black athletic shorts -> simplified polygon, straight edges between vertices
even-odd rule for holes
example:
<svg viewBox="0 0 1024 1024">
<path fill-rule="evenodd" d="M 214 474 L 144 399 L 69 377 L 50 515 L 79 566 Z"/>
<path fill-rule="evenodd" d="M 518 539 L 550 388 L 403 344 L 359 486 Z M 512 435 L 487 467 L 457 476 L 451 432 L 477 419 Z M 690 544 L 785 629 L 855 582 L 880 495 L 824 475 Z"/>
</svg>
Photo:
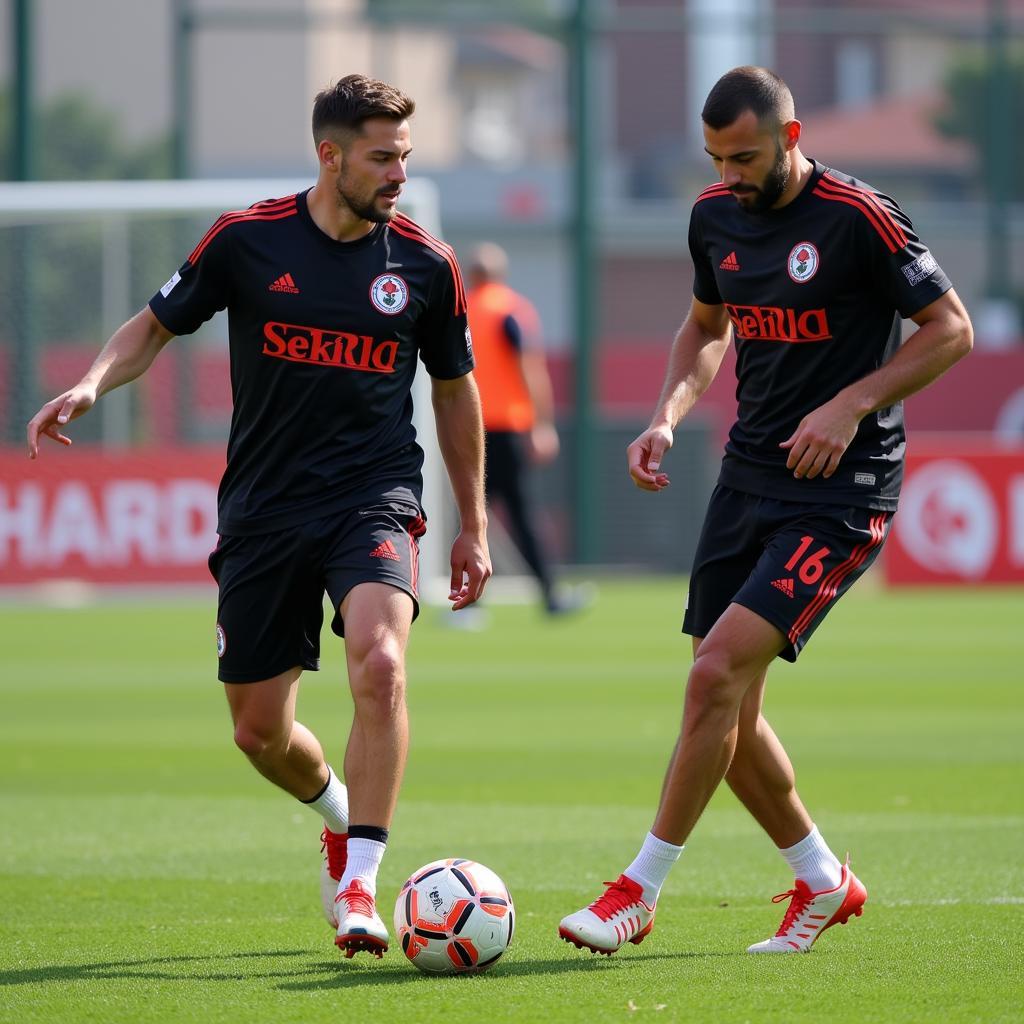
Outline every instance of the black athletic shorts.
<svg viewBox="0 0 1024 1024">
<path fill-rule="evenodd" d="M 277 532 L 255 536 L 224 536 L 209 558 L 209 568 L 219 587 L 217 630 L 218 677 L 222 682 L 245 683 L 271 678 L 296 666 L 316 671 L 319 667 L 320 633 L 323 622 L 323 597 L 326 590 L 335 610 L 332 629 L 338 636 L 345 636 L 339 609 L 343 599 L 355 585 L 365 582 L 385 582 L 411 595 L 414 603 L 414 619 L 418 612 L 418 539 L 426 530 L 423 512 L 411 503 L 383 502 L 379 505 L 343 511 Z"/>
<path fill-rule="evenodd" d="M 712 494 L 694 560 L 682 632 L 704 638 L 731 602 L 748 608 L 778 628 L 789 641 L 779 657 L 792 662 L 830 609 L 873 562 L 883 545 L 893 513 L 839 505 L 809 504 L 778 500 L 741 492 L 719 484 Z"/>
</svg>

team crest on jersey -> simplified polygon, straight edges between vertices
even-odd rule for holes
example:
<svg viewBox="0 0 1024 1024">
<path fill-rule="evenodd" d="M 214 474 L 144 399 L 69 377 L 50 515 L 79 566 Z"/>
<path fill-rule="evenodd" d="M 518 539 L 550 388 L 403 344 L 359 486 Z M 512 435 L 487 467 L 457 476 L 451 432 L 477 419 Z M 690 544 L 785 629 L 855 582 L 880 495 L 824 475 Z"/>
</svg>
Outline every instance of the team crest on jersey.
<svg viewBox="0 0 1024 1024">
<path fill-rule="evenodd" d="M 403 311 L 409 301 L 409 291 L 407 284 L 402 278 L 394 274 L 387 273 L 377 277 L 370 286 L 370 297 L 373 304 L 380 312 L 389 315 L 395 315 Z"/>
<path fill-rule="evenodd" d="M 223 627 L 219 624 L 216 625 L 216 638 L 217 654 L 218 658 L 222 658 L 226 650 L 226 635 Z"/>
<path fill-rule="evenodd" d="M 813 278 L 819 266 L 820 260 L 818 251 L 812 243 L 802 242 L 793 247 L 789 255 L 787 268 L 790 278 L 797 283 L 804 283 Z"/>
</svg>

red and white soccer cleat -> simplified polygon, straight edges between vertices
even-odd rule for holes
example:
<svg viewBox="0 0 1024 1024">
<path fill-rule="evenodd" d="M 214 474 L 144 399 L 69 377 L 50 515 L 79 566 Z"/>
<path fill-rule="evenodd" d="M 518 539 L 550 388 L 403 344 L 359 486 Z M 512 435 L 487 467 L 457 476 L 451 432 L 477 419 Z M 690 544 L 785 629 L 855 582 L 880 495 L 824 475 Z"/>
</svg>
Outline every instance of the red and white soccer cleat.
<svg viewBox="0 0 1024 1024">
<path fill-rule="evenodd" d="M 327 921 L 333 929 L 337 930 L 338 922 L 335 910 L 335 900 L 339 884 L 344 872 L 347 861 L 347 833 L 334 833 L 325 826 L 320 838 L 322 842 L 321 852 L 324 856 L 320 877 L 320 883 L 323 911 Z"/>
<path fill-rule="evenodd" d="M 638 945 L 652 931 L 655 909 L 642 900 L 642 887 L 632 879 L 623 874 L 616 881 L 604 883 L 607 887 L 604 893 L 588 907 L 566 917 L 560 923 L 559 934 L 562 939 L 580 948 L 586 948 L 596 953 L 610 955 L 628 942 Z"/>
<path fill-rule="evenodd" d="M 748 953 L 783 953 L 808 952 L 823 931 L 835 924 L 845 924 L 851 916 L 860 916 L 867 897 L 866 888 L 845 864 L 843 868 L 840 884 L 834 889 L 813 894 L 803 881 L 797 879 L 794 889 L 772 898 L 775 903 L 791 897 L 791 902 L 775 935 L 748 948 Z"/>
<path fill-rule="evenodd" d="M 367 951 L 380 958 L 388 948 L 388 931 L 376 911 L 374 896 L 356 877 L 349 886 L 336 895 L 336 911 L 338 922 L 335 944 L 345 952 L 346 958 L 350 958 L 360 951 Z"/>
</svg>

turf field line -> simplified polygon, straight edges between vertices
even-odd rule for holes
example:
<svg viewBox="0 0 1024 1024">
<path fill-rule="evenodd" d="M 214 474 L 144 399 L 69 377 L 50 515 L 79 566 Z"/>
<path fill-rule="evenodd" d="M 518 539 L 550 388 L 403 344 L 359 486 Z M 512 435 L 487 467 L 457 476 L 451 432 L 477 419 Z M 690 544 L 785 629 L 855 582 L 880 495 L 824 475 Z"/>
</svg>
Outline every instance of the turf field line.
<svg viewBox="0 0 1024 1024">
<path fill-rule="evenodd" d="M 998 896 L 985 899 L 973 900 L 954 897 L 920 901 L 916 900 L 869 900 L 872 906 L 889 908 L 902 907 L 920 907 L 953 906 L 957 905 L 968 906 L 1024 905 L 1024 897 L 1018 896 Z"/>
</svg>

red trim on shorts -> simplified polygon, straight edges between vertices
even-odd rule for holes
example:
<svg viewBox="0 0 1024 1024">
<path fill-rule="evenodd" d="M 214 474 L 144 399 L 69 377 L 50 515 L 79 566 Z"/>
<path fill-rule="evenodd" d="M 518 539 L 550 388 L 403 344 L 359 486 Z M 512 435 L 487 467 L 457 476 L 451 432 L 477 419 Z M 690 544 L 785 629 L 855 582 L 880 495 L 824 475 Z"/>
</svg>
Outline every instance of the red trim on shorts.
<svg viewBox="0 0 1024 1024">
<path fill-rule="evenodd" d="M 843 580 L 866 560 L 869 554 L 884 541 L 888 516 L 883 513 L 871 519 L 870 524 L 871 539 L 858 546 L 848 558 L 833 569 L 821 583 L 816 594 L 789 630 L 788 639 L 795 645 L 799 637 L 810 625 L 816 615 L 831 601 L 835 599 Z"/>
<path fill-rule="evenodd" d="M 418 546 L 413 536 L 409 533 L 408 540 L 410 552 L 411 574 L 410 581 L 413 592 L 418 597 L 419 570 L 418 557 Z"/>
<path fill-rule="evenodd" d="M 418 599 L 419 577 L 419 547 L 416 539 L 426 533 L 426 523 L 422 517 L 417 516 L 407 525 L 407 534 L 410 551 L 411 569 L 411 586 L 414 594 Z"/>
</svg>

